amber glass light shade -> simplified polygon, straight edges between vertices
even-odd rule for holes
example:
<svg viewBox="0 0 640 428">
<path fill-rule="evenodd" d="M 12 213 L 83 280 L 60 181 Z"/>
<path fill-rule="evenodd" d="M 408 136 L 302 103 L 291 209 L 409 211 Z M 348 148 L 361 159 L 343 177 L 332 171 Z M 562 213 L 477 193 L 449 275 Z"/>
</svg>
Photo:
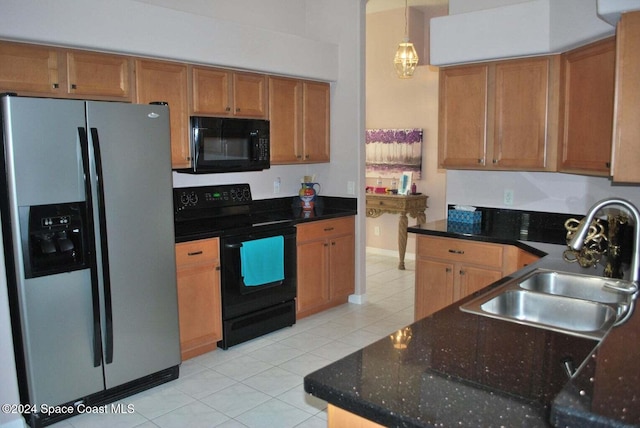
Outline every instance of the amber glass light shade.
<svg viewBox="0 0 640 428">
<path fill-rule="evenodd" d="M 413 43 L 409 42 L 408 38 L 405 38 L 405 40 L 399 44 L 394 60 L 394 65 L 397 73 L 400 78 L 408 78 L 412 77 L 419 60 L 417 53 L 414 47 Z"/>
</svg>

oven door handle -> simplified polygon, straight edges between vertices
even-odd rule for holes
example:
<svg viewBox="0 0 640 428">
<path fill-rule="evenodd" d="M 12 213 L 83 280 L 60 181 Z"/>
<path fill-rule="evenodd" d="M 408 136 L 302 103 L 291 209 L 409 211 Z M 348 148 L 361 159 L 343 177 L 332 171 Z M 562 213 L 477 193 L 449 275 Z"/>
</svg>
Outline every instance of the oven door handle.
<svg viewBox="0 0 640 428">
<path fill-rule="evenodd" d="M 225 244 L 225 248 L 227 248 L 238 249 L 242 247 L 242 243 L 237 243 L 235 244 Z"/>
</svg>

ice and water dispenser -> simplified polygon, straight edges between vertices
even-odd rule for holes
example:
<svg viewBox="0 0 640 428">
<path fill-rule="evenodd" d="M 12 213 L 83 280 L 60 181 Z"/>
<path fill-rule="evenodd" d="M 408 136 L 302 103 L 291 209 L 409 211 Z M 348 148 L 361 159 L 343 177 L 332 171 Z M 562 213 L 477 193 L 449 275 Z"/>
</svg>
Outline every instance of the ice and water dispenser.
<svg viewBox="0 0 640 428">
<path fill-rule="evenodd" d="M 80 202 L 70 203 L 33 206 L 21 208 L 21 216 L 24 221 L 22 226 L 23 252 L 26 278 L 30 278 L 83 269 L 88 265 L 87 248 L 87 239 L 85 231 L 85 202 Z"/>
</svg>

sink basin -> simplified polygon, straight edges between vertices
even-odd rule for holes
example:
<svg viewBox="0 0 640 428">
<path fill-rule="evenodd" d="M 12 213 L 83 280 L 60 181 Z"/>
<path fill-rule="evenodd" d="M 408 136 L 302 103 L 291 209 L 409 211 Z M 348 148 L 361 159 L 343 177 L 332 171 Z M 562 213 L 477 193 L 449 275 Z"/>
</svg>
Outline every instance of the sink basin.
<svg viewBox="0 0 640 428">
<path fill-rule="evenodd" d="M 576 274 L 537 269 L 523 276 L 512 279 L 502 285 L 476 297 L 460 307 L 462 311 L 496 319 L 522 324 L 582 337 L 598 340 L 602 339 L 626 310 L 630 302 L 628 294 L 604 287 L 605 283 L 625 288 L 632 283 L 626 281 Z"/>
<path fill-rule="evenodd" d="M 512 289 L 502 293 L 479 305 L 482 311 L 504 319 L 517 321 L 528 324 L 534 324 L 563 332 L 569 331 L 584 334 L 594 333 L 600 337 L 599 331 L 605 328 L 605 333 L 615 320 L 616 312 L 612 307 L 594 302 L 540 293 Z"/>
<path fill-rule="evenodd" d="M 606 283 L 621 288 L 629 288 L 631 283 L 626 281 L 607 278 L 542 270 L 536 270 L 519 282 L 519 287 L 524 289 L 543 293 L 577 298 L 596 302 L 618 304 L 622 304 L 626 303 L 628 299 L 628 295 L 604 286 Z"/>
</svg>

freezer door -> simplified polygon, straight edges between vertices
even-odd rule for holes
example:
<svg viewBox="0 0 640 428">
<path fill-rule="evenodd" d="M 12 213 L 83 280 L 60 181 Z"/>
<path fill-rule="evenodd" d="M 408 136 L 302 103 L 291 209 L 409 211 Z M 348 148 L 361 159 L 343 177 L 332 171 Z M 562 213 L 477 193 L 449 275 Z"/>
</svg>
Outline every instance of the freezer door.
<svg viewBox="0 0 640 428">
<path fill-rule="evenodd" d="M 28 98 L 8 97 L 3 101 L 8 104 L 9 132 L 5 132 L 5 147 L 10 151 L 7 155 L 9 174 L 9 192 L 15 199 L 17 206 L 28 206 L 81 201 L 85 200 L 83 172 L 78 133 L 78 127 L 85 127 L 84 103 L 80 101 Z"/>
<path fill-rule="evenodd" d="M 20 378 L 21 388 L 28 387 L 30 403 L 57 405 L 104 389 L 102 366 L 95 367 L 93 331 L 92 293 L 89 268 L 36 278 L 25 279 L 24 254 L 29 252 L 27 236 L 30 206 L 85 201 L 85 196 L 78 128 L 85 125 L 84 103 L 79 101 L 3 97 L 3 108 L 5 163 L 8 191 L 2 196 L 7 198 L 3 218 L 3 226 L 11 225 L 10 237 L 13 265 L 7 266 L 12 304 L 18 307 L 20 315 L 20 326 L 14 325 L 14 335 L 19 327 L 22 339 L 25 370 L 25 376 Z"/>
<path fill-rule="evenodd" d="M 24 317 L 30 333 L 24 337 L 24 345 L 27 351 L 30 403 L 39 406 L 43 404 L 56 405 L 68 402 L 103 390 L 104 386 L 101 366 L 94 367 L 93 342 L 93 319 L 89 269 L 29 279 L 24 282 L 25 303 L 24 308 Z"/>
<path fill-rule="evenodd" d="M 173 228 L 172 177 L 170 151 L 169 112 L 167 106 L 131 105 L 88 102 L 87 107 L 87 119 L 92 151 L 97 154 L 94 168 L 101 186 L 94 186 L 100 193 L 94 199 L 95 213 L 100 217 L 96 224 L 98 237 L 98 260 L 103 260 L 105 318 L 103 335 L 105 358 L 105 378 L 107 389 L 178 364 L 180 359 L 175 261 L 175 244 Z"/>
</svg>

